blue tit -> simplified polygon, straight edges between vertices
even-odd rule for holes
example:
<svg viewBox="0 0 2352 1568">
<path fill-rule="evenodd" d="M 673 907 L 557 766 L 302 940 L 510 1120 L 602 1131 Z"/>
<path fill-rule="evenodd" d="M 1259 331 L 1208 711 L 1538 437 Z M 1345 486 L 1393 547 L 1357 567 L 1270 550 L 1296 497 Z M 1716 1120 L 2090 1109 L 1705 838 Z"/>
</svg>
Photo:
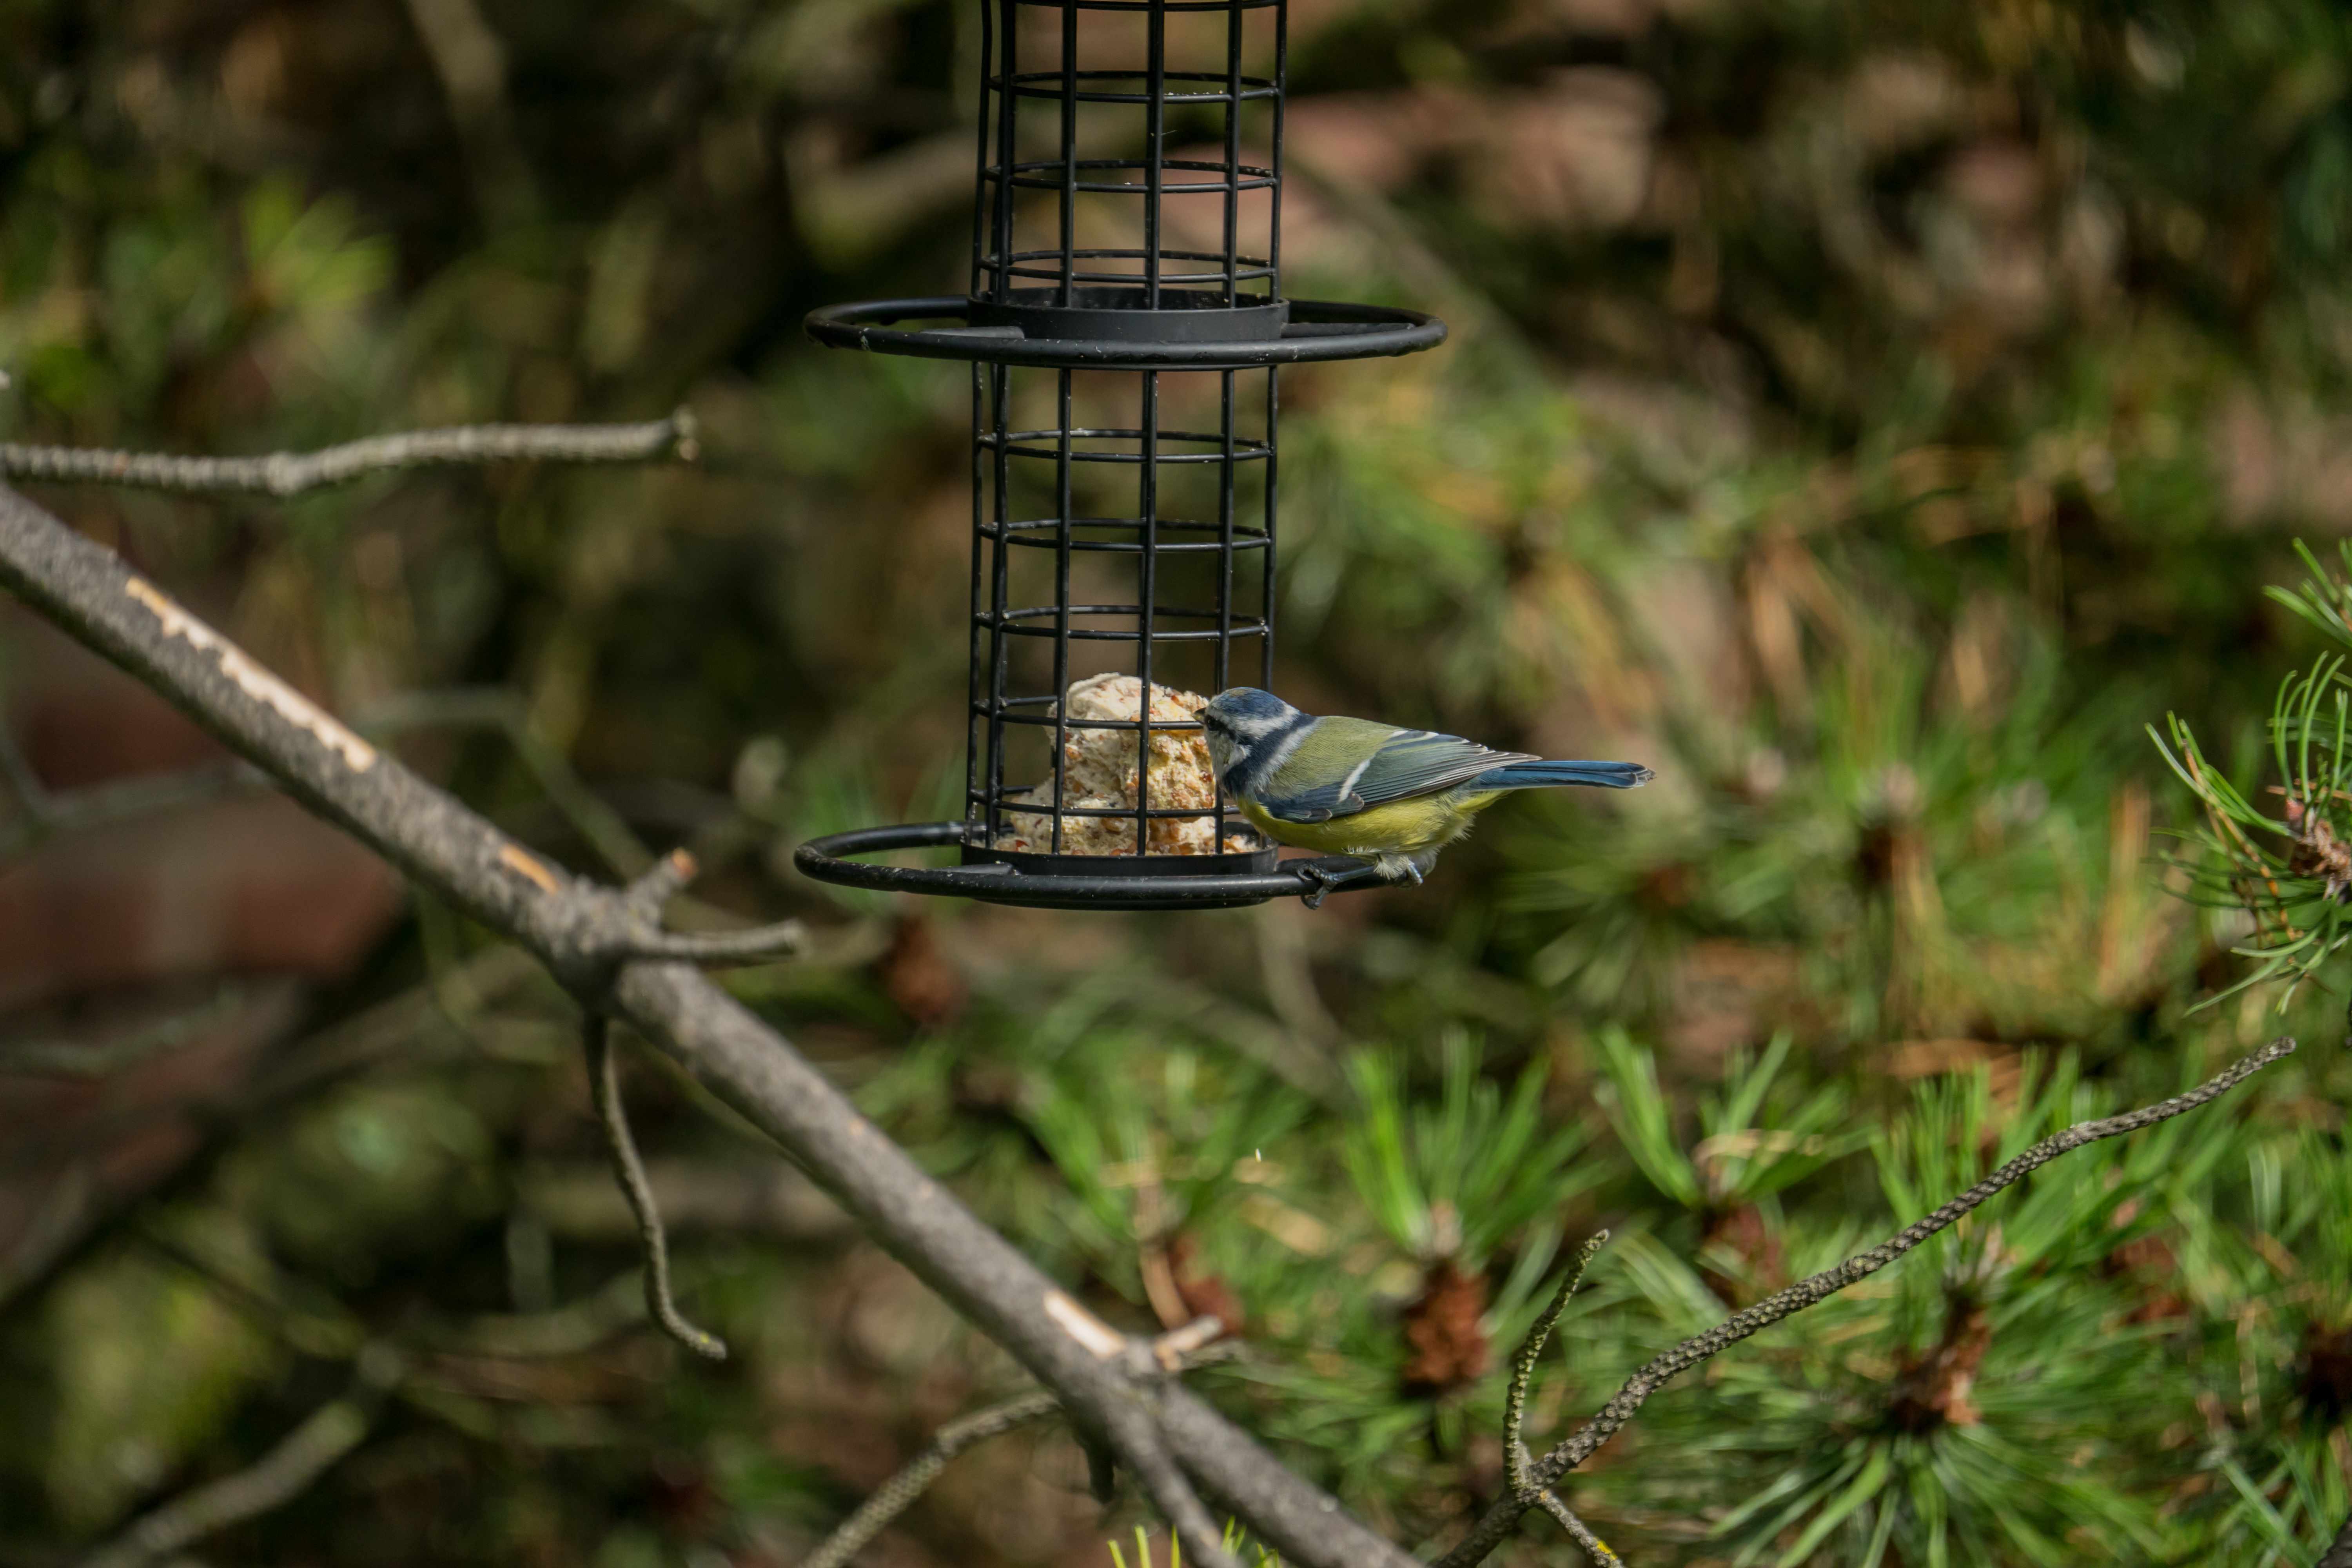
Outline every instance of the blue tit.
<svg viewBox="0 0 2352 1568">
<path fill-rule="evenodd" d="M 1499 752 L 1460 737 L 1350 718 L 1312 716 L 1258 689 L 1236 688 L 1219 693 L 1199 713 L 1217 778 L 1247 819 L 1265 836 L 1281 843 L 1362 860 L 1362 866 L 1337 872 L 1309 869 L 1320 885 L 1307 901 L 1313 908 L 1331 888 L 1368 879 L 1421 881 L 1443 847 L 1466 833 L 1475 814 L 1514 789 L 1573 785 L 1631 788 L 1653 778 L 1651 769 L 1629 763 L 1546 760 L 1531 754 Z"/>
</svg>

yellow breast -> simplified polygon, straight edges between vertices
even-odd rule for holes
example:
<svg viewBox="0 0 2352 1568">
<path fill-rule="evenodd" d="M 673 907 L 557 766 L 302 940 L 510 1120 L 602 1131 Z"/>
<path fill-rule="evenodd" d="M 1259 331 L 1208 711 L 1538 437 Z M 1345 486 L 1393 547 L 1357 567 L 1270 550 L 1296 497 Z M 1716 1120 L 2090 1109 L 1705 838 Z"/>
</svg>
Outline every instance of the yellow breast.
<svg viewBox="0 0 2352 1568">
<path fill-rule="evenodd" d="M 1276 820 L 1253 801 L 1238 802 L 1246 818 L 1270 839 L 1322 853 L 1371 858 L 1385 854 L 1411 854 L 1444 845 L 1466 832 L 1475 813 L 1500 797 L 1498 791 L 1462 798 L 1450 792 L 1387 803 L 1318 825 Z"/>
</svg>

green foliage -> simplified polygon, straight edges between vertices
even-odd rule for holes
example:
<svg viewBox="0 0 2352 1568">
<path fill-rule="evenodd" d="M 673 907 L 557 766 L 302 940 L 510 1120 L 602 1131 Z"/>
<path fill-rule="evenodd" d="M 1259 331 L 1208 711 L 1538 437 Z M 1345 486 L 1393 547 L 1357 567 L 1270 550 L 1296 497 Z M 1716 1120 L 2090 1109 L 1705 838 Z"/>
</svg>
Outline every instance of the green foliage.
<svg viewBox="0 0 2352 1568">
<path fill-rule="evenodd" d="M 1737 1563 L 1942 1562 L 1957 1564 L 2069 1563 L 2085 1553 L 2171 1563 L 2190 1538 L 2159 1516 L 2147 1493 L 2163 1430 L 2194 1406 L 2172 1321 L 2140 1316 L 2141 1285 L 2109 1262 L 2178 1217 L 2145 1197 L 2162 1191 L 2188 1213 L 2246 1142 L 2242 1124 L 2226 1117 L 2175 1121 L 2130 1141 L 2098 1144 L 2048 1168 L 1874 1279 L 1715 1361 L 1706 1376 L 1659 1396 L 1645 1409 L 1639 1460 L 1599 1470 L 1590 1485 L 1614 1505 L 1664 1506 L 1676 1493 L 1707 1520 L 1715 1551 Z M 2115 1107 L 2063 1061 L 2030 1071 L 2011 1107 L 1997 1110 L 1984 1074 L 1922 1088 L 1903 1117 L 1874 1139 L 1874 1155 L 1889 1213 L 1864 1220 L 1816 1205 L 1798 1205 L 1784 1228 L 1790 1275 L 1817 1271 L 1931 1208 L 2042 1136 Z M 1628 1321 L 1645 1320 L 1661 1338 L 1698 1332 L 1724 1310 L 1687 1261 L 1639 1236 L 1604 1254 L 1630 1279 L 1634 1296 L 1613 1315 L 1574 1319 L 1572 1365 L 1622 1363 Z"/>
<path fill-rule="evenodd" d="M 1158 1322 L 1149 1268 L 1244 1313 L 1250 1357 L 1195 1381 L 1389 1534 L 1430 1556 L 1494 1493 L 1506 1362 L 1574 1237 L 1613 1231 L 1538 1370 L 1529 1441 L 1557 1441 L 1646 1359 L 1774 1286 L 1869 1246 L 2054 1126 L 2170 1091 L 2273 1027 L 2242 988 L 2273 978 L 2305 1048 L 2274 1088 L 2053 1164 L 1913 1258 L 1664 1390 L 1563 1492 L 1633 1564 L 2293 1564 L 2342 1521 L 2352 1196 L 2338 1006 L 2352 553 L 2260 603 L 2293 535 L 2345 532 L 2352 32 L 2330 0 L 2138 5 L 1294 6 L 1286 289 L 1439 310 L 1454 340 L 1434 355 L 1285 373 L 1278 686 L 1307 704 L 1660 769 L 1641 793 L 1515 799 L 1418 894 L 1125 923 L 898 901 L 807 884 L 790 856 L 813 833 L 961 811 L 970 521 L 969 382 L 939 363 L 812 350 L 796 324 L 818 302 L 952 290 L 967 260 L 971 3 L 478 5 L 507 65 L 492 108 L 460 110 L 414 30 L 431 7 L 81 8 L 42 0 L 0 12 L 0 435 L 252 452 L 421 424 L 697 411 L 704 463 L 640 477 L 432 474 L 276 507 L 47 494 L 338 712 L 410 690 L 504 687 L 526 733 L 649 847 L 691 839 L 710 868 L 695 898 L 820 929 L 813 955 L 728 977 L 961 1197 L 1122 1329 Z M 306 1005 L 317 1026 L 405 996 L 426 1022 L 399 1046 L 299 1039 L 356 1078 L 248 1129 L 170 1188 L 223 1242 L 214 1279 L 103 1240 L 23 1283 L 0 1255 L 0 1409 L 37 1415 L 0 1438 L 0 1555 L 61 1562 L 142 1507 L 247 1465 L 349 1377 L 333 1343 L 278 1342 L 236 1294 L 258 1285 L 394 1342 L 593 1304 L 635 1266 L 625 1215 L 535 1207 L 541 1190 L 607 1192 L 552 989 L 472 999 L 448 977 L 476 936 L 424 907 Z M 632 1072 L 648 1156 L 678 1188 L 681 1267 L 744 1358 L 719 1371 L 674 1365 L 633 1331 L 535 1361 L 455 1356 L 294 1505 L 193 1550 L 206 1561 L 795 1561 L 940 1419 L 1013 1379 L 904 1274 L 794 1208 L 765 1145 L 652 1068 Z M 1105 1531 L 1060 1433 L 961 1458 L 890 1547 L 910 1561 L 997 1568 L 1097 1552 Z M 433 735 L 401 752 L 568 867 L 613 869 L 551 775 L 497 736 Z M 1484 1303 L 1449 1325 L 1491 1369 L 1442 1394 L 1404 1386 L 1417 1306 L 1441 1261 Z M 146 1143 L 90 1154 L 102 1184 L 176 1139 L 141 1084 L 89 1095 Z M 63 710 L 31 641 L 6 650 L 19 717 Z M 2200 830 L 2183 871 L 2201 915 L 2163 898 L 2147 844 Z M 123 850 L 94 841 L 19 882 L 67 888 Z M 924 962 L 970 996 L 917 1022 L 905 1000 Z M 80 1166 L 0 1207 L 65 1213 Z M 1574 1562 L 1540 1518 L 1507 1552 Z M 2162 711 L 2179 795 L 2139 736 Z"/>
<path fill-rule="evenodd" d="M 1635 1047 L 1622 1028 L 1612 1026 L 1600 1036 L 1604 1070 L 1615 1093 L 1602 1103 L 1624 1149 L 1652 1186 L 1685 1209 L 1717 1212 L 1763 1202 L 1866 1142 L 1866 1133 L 1832 1133 L 1847 1117 L 1846 1097 L 1839 1085 L 1824 1084 L 1801 1104 L 1766 1118 L 1766 1105 L 1793 1045 L 1793 1037 L 1782 1032 L 1752 1064 L 1741 1050 L 1727 1062 L 1724 1092 L 1702 1094 L 1697 1104 L 1703 1141 L 1687 1155 L 1674 1138 L 1670 1127 L 1672 1108 L 1659 1088 L 1654 1057 Z"/>
<path fill-rule="evenodd" d="M 1225 1528 L 1223 1547 L 1229 1552 L 1236 1554 L 1250 1568 L 1283 1568 L 1279 1555 L 1265 1546 L 1250 1541 L 1230 1520 Z M 1135 1558 L 1134 1568 L 1153 1568 L 1156 1561 L 1152 1553 L 1151 1538 L 1139 1525 L 1134 1532 Z M 1181 1568 L 1181 1543 L 1171 1535 L 1167 1542 L 1166 1568 Z M 1129 1563 L 1118 1540 L 1108 1542 L 1112 1560 L 1112 1568 L 1129 1568 Z"/>
<path fill-rule="evenodd" d="M 1457 1258 L 1474 1269 L 1533 1221 L 1559 1210 L 1593 1184 L 1598 1173 L 1573 1163 L 1588 1135 L 1575 1124 L 1548 1127 L 1542 1103 L 1546 1074 L 1534 1065 L 1522 1071 L 1508 1093 L 1480 1076 L 1478 1048 L 1468 1033 L 1456 1031 L 1442 1043 L 1442 1082 L 1434 1101 L 1413 1102 L 1403 1068 L 1394 1058 L 1360 1052 L 1348 1065 L 1357 1100 L 1339 1150 L 1360 1202 L 1397 1248 L 1415 1258 Z"/>
</svg>

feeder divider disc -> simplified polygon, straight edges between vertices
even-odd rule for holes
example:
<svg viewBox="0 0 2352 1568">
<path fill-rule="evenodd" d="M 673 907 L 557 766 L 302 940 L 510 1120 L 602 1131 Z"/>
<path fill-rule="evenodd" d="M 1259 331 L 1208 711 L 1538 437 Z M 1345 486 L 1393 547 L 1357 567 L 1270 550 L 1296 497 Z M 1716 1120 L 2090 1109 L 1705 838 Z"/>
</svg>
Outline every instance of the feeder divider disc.
<svg viewBox="0 0 2352 1568">
<path fill-rule="evenodd" d="M 1435 317 L 1399 308 L 1298 299 L 1265 305 L 1150 310 L 996 304 L 954 296 L 856 302 L 823 307 L 808 314 L 803 326 L 813 340 L 829 346 L 936 359 L 1044 367 L 1147 370 L 1223 370 L 1400 355 L 1427 350 L 1444 342 L 1448 329 Z M 1139 318 L 1123 323 L 1133 337 L 1037 337 L 1029 329 L 1102 317 Z M 1230 339 L 1200 341 L 1160 334 L 1186 330 L 1202 318 L 1230 319 L 1237 335 Z M 1261 313 L 1287 310 L 1277 335 L 1258 335 L 1271 319 Z M 898 322 L 938 323 L 908 329 Z"/>
</svg>

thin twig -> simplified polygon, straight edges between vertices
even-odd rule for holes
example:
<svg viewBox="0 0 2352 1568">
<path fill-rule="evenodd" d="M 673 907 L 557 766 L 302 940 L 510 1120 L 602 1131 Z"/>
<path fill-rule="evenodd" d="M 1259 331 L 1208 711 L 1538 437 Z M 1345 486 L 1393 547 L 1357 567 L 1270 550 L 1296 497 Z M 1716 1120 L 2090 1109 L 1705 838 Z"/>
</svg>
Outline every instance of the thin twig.
<svg viewBox="0 0 2352 1568">
<path fill-rule="evenodd" d="M 1528 1394 L 1541 1351 L 1591 1262 L 1610 1236 L 1604 1228 L 1588 1239 L 1564 1275 L 1551 1300 L 1531 1327 L 1514 1360 L 1512 1374 L 1507 1392 L 1504 1430 L 1507 1482 L 1513 1495 L 1524 1498 L 1528 1489 L 1525 1475 L 1526 1447 L 1521 1436 Z"/>
<path fill-rule="evenodd" d="M 390 470 L 529 459 L 584 463 L 635 462 L 671 455 L 690 462 L 697 454 L 696 426 L 689 412 L 682 408 L 663 420 L 632 424 L 567 426 L 490 425 L 449 427 L 373 437 L 307 453 L 282 452 L 249 458 L 202 458 L 103 449 L 0 443 L 0 477 L 46 482 L 98 483 L 191 493 L 258 493 L 282 498 Z"/>
<path fill-rule="evenodd" d="M 925 1491 L 952 1458 L 981 1443 L 1059 1412 L 1062 1403 L 1053 1392 L 1042 1389 L 1016 1395 L 940 1427 L 925 1448 L 872 1494 L 802 1563 L 801 1568 L 843 1568 Z M 1232 1342 L 1211 1346 L 1200 1343 L 1201 1325 L 1196 1323 L 1151 1342 L 1154 1359 L 1175 1373 L 1229 1359 L 1238 1349 Z M 1088 1445 L 1089 1454 L 1098 1451 L 1099 1445 Z"/>
<path fill-rule="evenodd" d="M 2032 1147 L 1980 1182 L 1877 1247 L 1775 1293 L 1705 1332 L 1685 1341 L 1643 1365 L 1597 1414 L 1525 1473 L 1530 1486 L 1548 1488 L 1585 1460 L 1627 1424 L 1651 1394 L 1676 1376 L 1775 1322 L 1798 1313 L 1888 1266 L 2035 1169 L 2087 1143 L 2138 1131 L 2208 1103 L 2296 1049 L 2293 1038 L 2281 1037 L 2190 1091 L 2139 1110 L 2076 1124 Z M 1437 1561 L 1433 1568 L 1468 1568 L 1495 1550 L 1529 1504 L 1514 1496 L 1493 1506 L 1465 1540 Z"/>
<path fill-rule="evenodd" d="M 975 1445 L 1059 1412 L 1060 1400 L 1050 1391 L 1037 1390 L 1009 1399 L 940 1427 L 924 1450 L 870 1495 L 803 1563 L 803 1568 L 843 1568 L 929 1487 L 950 1461 Z"/>
<path fill-rule="evenodd" d="M 1550 1515 L 1579 1547 L 1584 1551 L 1595 1568 L 1623 1568 L 1622 1560 L 1554 1491 L 1536 1488 L 1532 1492 L 1533 1502 Z M 1522 1445 L 1519 1455 L 1523 1463 L 1528 1458 Z"/>
<path fill-rule="evenodd" d="M 794 919 L 727 931 L 683 932 L 658 931 L 629 939 L 619 944 L 614 957 L 667 962 L 685 962 L 709 966 L 762 963 L 798 953 L 805 948 L 808 933 L 803 923 Z"/>
<path fill-rule="evenodd" d="M 312 1414 L 250 1468 L 191 1490 L 139 1519 L 120 1535 L 82 1560 L 80 1568 L 136 1568 L 177 1552 L 200 1539 L 279 1507 L 295 1498 L 365 1438 L 382 1394 L 399 1381 L 402 1370 L 397 1355 L 377 1347 L 362 1355 L 352 1390 Z"/>
<path fill-rule="evenodd" d="M 1610 1237 L 1604 1228 L 1588 1239 L 1565 1274 L 1550 1301 L 1531 1328 L 1514 1359 L 1512 1375 L 1507 1392 L 1504 1430 L 1507 1483 L 1513 1498 L 1545 1509 L 1600 1568 L 1622 1568 L 1620 1561 L 1602 1541 L 1553 1491 L 1528 1484 L 1526 1471 L 1531 1457 L 1521 1436 L 1528 1394 L 1541 1351 L 1597 1253 Z"/>
<path fill-rule="evenodd" d="M 639 919 L 640 930 L 618 944 L 612 957 L 693 963 L 707 965 L 762 963 L 802 952 L 808 933 L 802 921 L 792 920 L 730 931 L 676 932 L 660 930 L 662 905 L 690 884 L 699 868 L 694 857 L 683 847 L 674 849 L 628 887 L 624 895 Z"/>
<path fill-rule="evenodd" d="M 1198 1568 L 1242 1568 L 1239 1560 L 1224 1548 L 1224 1533 L 1176 1458 L 1159 1423 L 1140 1408 L 1113 1412 L 1111 1441 L 1147 1495 L 1167 1521 L 1173 1534 Z"/>
<path fill-rule="evenodd" d="M 672 1292 L 666 1236 L 659 1211 L 633 1139 L 620 1089 L 617 1061 L 611 1048 L 609 1019 L 591 1011 L 583 1021 L 583 1039 L 593 1100 L 605 1135 L 617 1180 L 636 1217 L 645 1254 L 645 1295 L 649 1312 L 663 1331 L 695 1353 L 714 1361 L 724 1361 L 729 1352 L 723 1341 L 689 1322 L 677 1309 Z"/>
<path fill-rule="evenodd" d="M 577 1300 L 538 1312 L 481 1315 L 461 1322 L 424 1326 L 417 1336 L 429 1350 L 488 1359 L 524 1361 L 574 1356 L 593 1349 L 641 1321 L 646 1314 L 642 1270 L 633 1268 Z"/>
</svg>

